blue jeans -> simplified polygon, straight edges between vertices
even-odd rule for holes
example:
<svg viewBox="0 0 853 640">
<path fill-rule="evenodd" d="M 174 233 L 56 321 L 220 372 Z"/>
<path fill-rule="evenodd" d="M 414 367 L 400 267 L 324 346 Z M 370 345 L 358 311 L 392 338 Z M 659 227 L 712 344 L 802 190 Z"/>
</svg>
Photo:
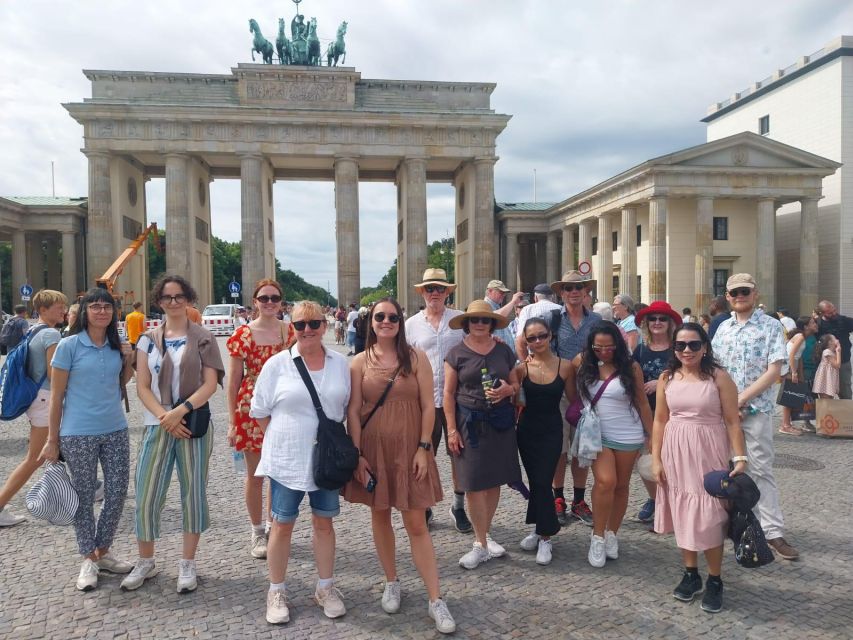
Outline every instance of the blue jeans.
<svg viewBox="0 0 853 640">
<path fill-rule="evenodd" d="M 305 495 L 306 491 L 290 489 L 270 478 L 271 508 L 273 519 L 281 523 L 293 523 L 297 518 L 299 511 L 299 507 Z M 340 514 L 339 491 L 319 489 L 307 492 L 312 513 L 320 517 L 332 518 Z"/>
</svg>

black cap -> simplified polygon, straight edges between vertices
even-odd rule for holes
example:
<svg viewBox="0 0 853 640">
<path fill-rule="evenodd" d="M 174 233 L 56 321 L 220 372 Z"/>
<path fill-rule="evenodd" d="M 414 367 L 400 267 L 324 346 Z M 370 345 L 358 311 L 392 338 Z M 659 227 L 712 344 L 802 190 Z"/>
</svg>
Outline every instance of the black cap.
<svg viewBox="0 0 853 640">
<path fill-rule="evenodd" d="M 534 293 L 541 294 L 549 295 L 553 293 L 551 288 L 549 284 L 545 283 L 540 283 L 542 284 L 537 284 L 534 288 Z"/>
</svg>

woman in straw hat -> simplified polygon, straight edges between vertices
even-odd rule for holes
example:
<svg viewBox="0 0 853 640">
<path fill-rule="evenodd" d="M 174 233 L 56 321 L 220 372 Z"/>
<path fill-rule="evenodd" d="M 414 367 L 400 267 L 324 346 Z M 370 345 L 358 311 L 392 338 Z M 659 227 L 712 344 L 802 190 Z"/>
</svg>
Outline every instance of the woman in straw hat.
<svg viewBox="0 0 853 640">
<path fill-rule="evenodd" d="M 494 312 L 485 300 L 475 300 L 469 304 L 465 313 L 453 317 L 449 323 L 451 328 L 462 329 L 465 335 L 461 343 L 449 351 L 445 362 L 444 405 L 447 418 L 448 442 L 459 490 L 467 492 L 469 512 L 476 538 L 471 550 L 460 559 L 460 566 L 472 570 L 491 558 L 504 556 L 506 550 L 490 538 L 489 531 L 499 500 L 501 485 L 521 481 L 515 429 L 515 414 L 512 400 L 518 389 L 517 374 L 512 370 L 517 359 L 510 347 L 493 339 L 492 332 L 507 325 L 508 319 Z"/>
</svg>

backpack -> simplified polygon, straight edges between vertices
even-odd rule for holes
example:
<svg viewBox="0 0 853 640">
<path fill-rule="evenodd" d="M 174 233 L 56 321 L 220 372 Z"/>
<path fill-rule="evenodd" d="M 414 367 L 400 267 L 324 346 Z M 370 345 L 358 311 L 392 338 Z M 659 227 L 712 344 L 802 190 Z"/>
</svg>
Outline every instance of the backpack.
<svg viewBox="0 0 853 640">
<path fill-rule="evenodd" d="M 20 343 L 9 352 L 0 372 L 0 420 L 8 421 L 16 418 L 25 413 L 34 400 L 42 384 L 46 378 L 47 372 L 38 383 L 31 379 L 27 373 L 27 361 L 29 344 L 38 332 L 48 326 L 41 324 L 32 329 Z"/>
<path fill-rule="evenodd" d="M 19 317 L 15 317 L 10 319 L 5 323 L 0 331 L 0 345 L 7 347 L 8 349 L 12 349 L 20 343 L 26 333 L 28 322 L 24 319 Z"/>
</svg>

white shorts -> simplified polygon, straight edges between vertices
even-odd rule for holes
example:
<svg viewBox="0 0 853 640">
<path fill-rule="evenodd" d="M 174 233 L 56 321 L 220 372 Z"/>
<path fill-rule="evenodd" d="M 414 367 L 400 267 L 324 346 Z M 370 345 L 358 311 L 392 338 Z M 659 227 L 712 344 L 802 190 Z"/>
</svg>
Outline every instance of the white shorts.
<svg viewBox="0 0 853 640">
<path fill-rule="evenodd" d="M 48 427 L 49 403 L 50 391 L 46 389 L 40 389 L 36 397 L 26 412 L 28 419 L 33 427 Z"/>
</svg>

